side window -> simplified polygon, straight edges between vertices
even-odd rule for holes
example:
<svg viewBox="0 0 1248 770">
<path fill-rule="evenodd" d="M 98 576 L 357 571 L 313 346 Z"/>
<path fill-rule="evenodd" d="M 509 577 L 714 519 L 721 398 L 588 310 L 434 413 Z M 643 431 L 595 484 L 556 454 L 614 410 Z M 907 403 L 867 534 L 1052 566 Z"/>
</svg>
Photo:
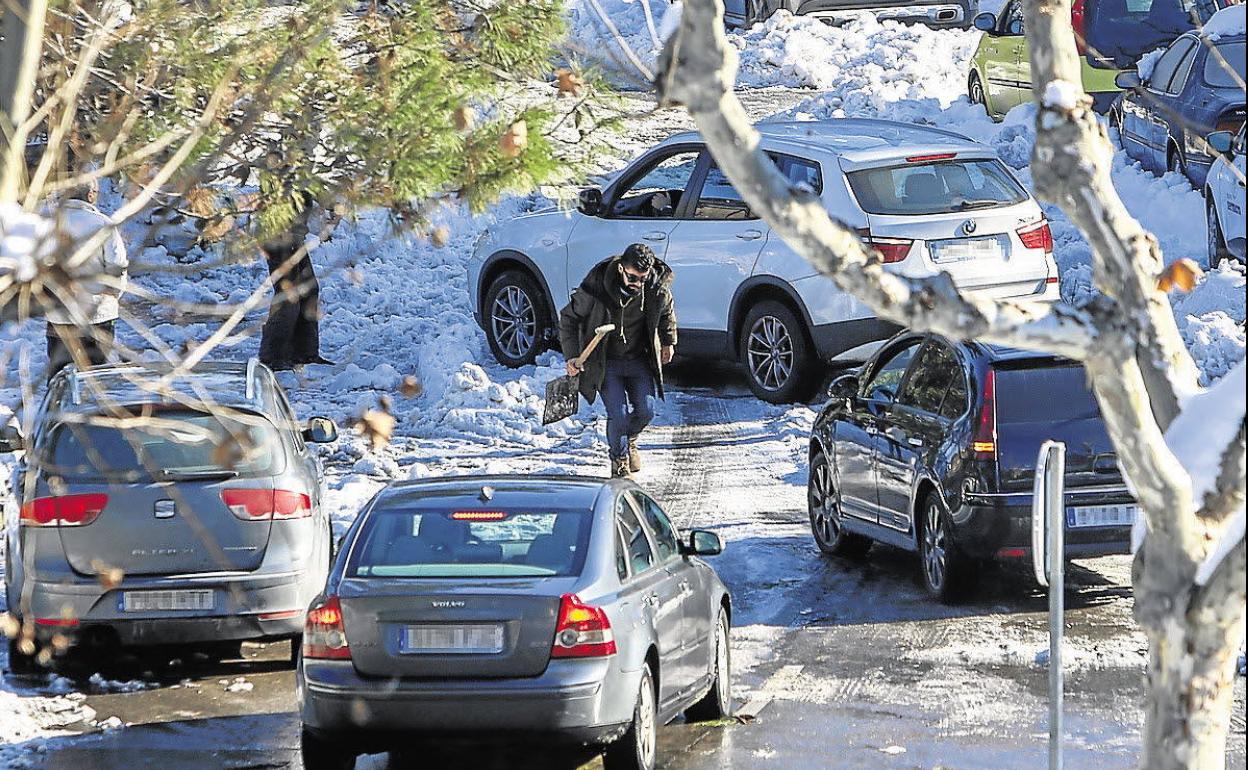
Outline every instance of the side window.
<svg viewBox="0 0 1248 770">
<path fill-rule="evenodd" d="M 1183 58 L 1195 44 L 1191 39 L 1185 37 L 1176 41 L 1158 61 L 1148 82 L 1148 86 L 1155 91 L 1166 92 Z"/>
<path fill-rule="evenodd" d="M 624 498 L 620 498 L 617 504 L 617 516 L 631 573 L 635 575 L 643 572 L 655 564 L 654 555 L 644 530 L 632 508 Z"/>
<path fill-rule="evenodd" d="M 611 215 L 620 218 L 672 218 L 689 183 L 697 163 L 700 150 L 690 149 L 669 155 L 657 161 L 619 191 L 611 207 Z"/>
<path fill-rule="evenodd" d="M 693 213 L 693 219 L 730 220 L 750 220 L 756 218 L 746 203 L 717 165 L 712 161 L 698 197 L 698 201 Z"/>
<path fill-rule="evenodd" d="M 306 450 L 306 444 L 302 435 L 302 427 L 298 422 L 284 392 L 280 390 L 275 390 L 278 415 L 283 427 L 289 429 L 294 441 L 297 451 L 302 452 Z"/>
<path fill-rule="evenodd" d="M 960 367 L 955 355 L 946 345 L 932 341 L 923 350 L 909 377 L 899 398 L 900 403 L 931 414 L 938 414 L 947 391 L 953 380 L 960 375 Z"/>
<path fill-rule="evenodd" d="M 615 552 L 617 573 L 621 582 L 626 581 L 629 576 L 629 562 L 622 528 L 618 519 L 615 523 Z"/>
<path fill-rule="evenodd" d="M 634 499 L 654 537 L 658 556 L 660 563 L 678 554 L 678 540 L 676 532 L 668 517 L 652 499 L 644 495 L 635 495 Z"/>
<path fill-rule="evenodd" d="M 1198 50 L 1198 46 L 1192 46 L 1185 55 L 1176 69 L 1176 72 L 1167 89 L 1167 93 L 1174 95 L 1181 93 L 1193 68 Z"/>
<path fill-rule="evenodd" d="M 781 169 L 792 185 L 796 187 L 805 187 L 817 195 L 823 192 L 823 183 L 820 169 L 817 163 L 789 156 L 777 156 L 777 162 Z"/>
<path fill-rule="evenodd" d="M 947 419 L 954 420 L 965 414 L 969 406 L 968 397 L 969 393 L 965 374 L 960 367 L 954 377 L 940 407 L 939 415 Z"/>
<path fill-rule="evenodd" d="M 863 393 L 868 399 L 890 401 L 895 400 L 906 370 L 918 349 L 921 339 L 908 340 L 900 349 L 890 350 L 883 359 L 878 361 L 869 380 L 864 384 Z"/>
<path fill-rule="evenodd" d="M 1011 3 L 1004 15 L 1004 22 L 1002 28 L 1002 34 L 1008 36 L 1021 36 L 1025 33 L 1023 11 L 1021 2 Z"/>
</svg>

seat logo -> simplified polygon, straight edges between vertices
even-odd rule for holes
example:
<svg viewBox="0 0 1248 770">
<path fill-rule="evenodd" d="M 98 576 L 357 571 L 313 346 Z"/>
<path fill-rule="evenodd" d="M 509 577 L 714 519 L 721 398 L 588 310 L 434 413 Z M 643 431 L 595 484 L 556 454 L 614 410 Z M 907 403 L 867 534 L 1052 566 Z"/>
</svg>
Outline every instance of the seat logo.
<svg viewBox="0 0 1248 770">
<path fill-rule="evenodd" d="M 443 609 L 462 608 L 466 606 L 466 602 L 459 600 L 432 600 L 431 603 L 432 607 L 436 609 Z"/>
<path fill-rule="evenodd" d="M 176 513 L 176 503 L 172 500 L 160 500 L 155 502 L 154 514 L 157 519 L 165 519 L 172 518 Z"/>
<path fill-rule="evenodd" d="M 971 235 L 977 231 L 977 223 L 973 220 L 967 220 L 961 224 L 959 228 L 959 232 L 964 235 Z"/>
</svg>

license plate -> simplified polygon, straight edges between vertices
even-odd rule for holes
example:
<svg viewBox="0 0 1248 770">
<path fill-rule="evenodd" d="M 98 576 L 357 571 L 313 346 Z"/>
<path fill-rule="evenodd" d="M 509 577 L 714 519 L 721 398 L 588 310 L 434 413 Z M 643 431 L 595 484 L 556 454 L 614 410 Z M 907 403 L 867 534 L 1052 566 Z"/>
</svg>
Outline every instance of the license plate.
<svg viewBox="0 0 1248 770">
<path fill-rule="evenodd" d="M 193 590 L 133 591 L 124 592 L 121 609 L 126 612 L 177 611 L 200 611 L 213 610 L 215 606 L 215 592 L 210 589 L 197 589 Z"/>
<path fill-rule="evenodd" d="M 1113 505 L 1087 506 L 1074 506 L 1066 508 L 1066 514 L 1067 526 L 1073 528 L 1119 526 L 1129 526 L 1134 524 L 1137 518 L 1139 509 L 1137 505 L 1129 504 L 1117 504 Z"/>
<path fill-rule="evenodd" d="M 504 627 L 500 624 L 486 624 L 454 625 L 440 624 L 436 625 L 416 625 L 404 627 L 400 640 L 400 652 L 406 654 L 496 654 L 502 652 L 504 647 Z"/>
<path fill-rule="evenodd" d="M 937 263 L 948 263 L 977 260 L 996 259 L 1005 259 L 1009 253 L 1009 243 L 1005 235 L 979 238 L 939 240 L 929 242 L 929 250 L 933 261 Z"/>
</svg>

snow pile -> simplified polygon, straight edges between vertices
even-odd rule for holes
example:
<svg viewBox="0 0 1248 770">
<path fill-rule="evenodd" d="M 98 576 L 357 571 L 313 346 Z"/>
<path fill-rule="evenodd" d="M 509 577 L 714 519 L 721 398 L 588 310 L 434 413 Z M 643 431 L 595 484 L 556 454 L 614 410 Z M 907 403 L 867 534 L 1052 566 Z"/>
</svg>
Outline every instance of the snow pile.
<svg viewBox="0 0 1248 770">
<path fill-rule="evenodd" d="M 981 33 L 974 31 L 935 31 L 921 25 L 907 26 L 894 21 L 879 21 L 871 14 L 862 14 L 842 26 L 830 26 L 816 19 L 781 11 L 743 34 L 729 37 L 741 56 L 737 87 L 788 86 L 838 90 L 843 100 L 853 93 L 854 99 L 840 106 L 857 113 L 867 108 L 907 100 L 937 98 L 943 106 L 965 90 L 967 67 Z"/>
<path fill-rule="evenodd" d="M 1238 4 L 1224 8 L 1213 15 L 1203 28 L 1204 34 L 1213 41 L 1221 37 L 1230 36 L 1245 35 L 1247 26 L 1246 19 L 1246 10 L 1244 5 Z"/>
<path fill-rule="evenodd" d="M 1246 364 L 1242 362 L 1212 387 L 1187 398 L 1182 405 L 1182 411 L 1170 426 L 1165 435 L 1166 443 L 1192 478 L 1193 503 L 1200 507 L 1208 494 L 1216 490 L 1224 450 L 1233 440 L 1243 424 L 1245 414 Z"/>
<path fill-rule="evenodd" d="M 44 217 L 23 210 L 15 203 L 0 203 L 0 275 L 9 275 L 19 283 L 30 282 L 38 274 L 37 252 L 44 253 L 55 243 L 52 237 L 53 223 Z"/>
<path fill-rule="evenodd" d="M 627 53 L 621 47 L 621 40 L 647 66 L 652 68 L 659 54 L 665 36 L 674 32 L 679 19 L 680 5 L 663 0 L 568 0 L 565 7 L 568 29 L 567 40 L 574 52 L 593 60 L 613 65 L 617 68 L 637 74 L 631 67 Z"/>
</svg>

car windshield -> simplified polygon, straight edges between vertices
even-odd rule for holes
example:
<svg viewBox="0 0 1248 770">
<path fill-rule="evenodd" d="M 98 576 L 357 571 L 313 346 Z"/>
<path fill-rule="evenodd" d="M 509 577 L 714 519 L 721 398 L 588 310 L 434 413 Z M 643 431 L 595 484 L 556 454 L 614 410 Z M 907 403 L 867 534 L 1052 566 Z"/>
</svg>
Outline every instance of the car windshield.
<svg viewBox="0 0 1248 770">
<path fill-rule="evenodd" d="M 1027 200 L 1027 194 L 998 160 L 958 160 L 938 163 L 912 164 L 856 171 L 848 174 L 849 183 L 859 203 L 868 214 L 887 215 L 916 215 L 949 213 L 1016 204 Z"/>
<path fill-rule="evenodd" d="M 162 410 L 119 419 L 114 415 L 97 415 L 63 423 L 56 427 L 41 455 L 50 474 L 77 481 L 100 480 L 127 482 L 195 480 L 272 475 L 282 471 L 281 440 L 276 428 L 267 418 L 251 413 L 214 414 L 193 410 Z"/>
<path fill-rule="evenodd" d="M 1204 72 L 1204 79 L 1210 86 L 1243 89 L 1245 85 L 1246 54 L 1245 41 L 1219 43 L 1207 57 Z"/>
<path fill-rule="evenodd" d="M 554 577 L 578 575 L 584 563 L 592 515 L 586 511 L 513 511 L 479 510 L 446 511 L 383 509 L 371 512 L 354 546 L 347 574 L 357 577 L 462 578 Z"/>
<path fill-rule="evenodd" d="M 1192 16 L 1184 7 L 1182 0 L 1089 0 L 1086 7 L 1085 26 L 1088 53 L 1111 63 L 1121 69 L 1131 68 L 1143 54 L 1167 45 L 1194 27 Z"/>
</svg>

